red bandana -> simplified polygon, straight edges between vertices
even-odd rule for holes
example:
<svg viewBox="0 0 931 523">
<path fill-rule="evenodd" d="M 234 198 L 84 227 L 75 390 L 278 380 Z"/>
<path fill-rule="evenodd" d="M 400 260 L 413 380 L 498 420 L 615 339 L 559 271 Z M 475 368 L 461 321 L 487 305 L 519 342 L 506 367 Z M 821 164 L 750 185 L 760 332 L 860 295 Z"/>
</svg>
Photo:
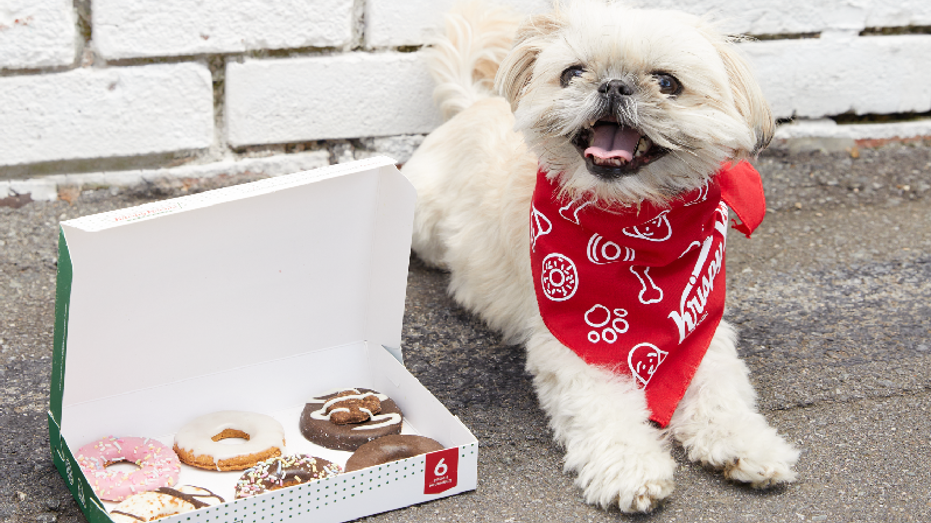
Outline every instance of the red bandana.
<svg viewBox="0 0 931 523">
<path fill-rule="evenodd" d="M 687 388 L 710 343 L 723 314 L 725 295 L 724 264 L 729 205 L 743 222 L 734 227 L 749 236 L 766 214 L 760 175 L 748 162 L 725 166 L 705 187 L 681 196 L 663 208 L 645 202 L 638 207 L 614 207 L 602 210 L 584 201 L 558 201 L 557 188 L 540 170 L 534 194 L 530 219 L 532 268 L 538 305 L 544 321 L 554 336 L 588 363 L 631 374 L 645 391 L 651 419 L 665 428 Z"/>
</svg>

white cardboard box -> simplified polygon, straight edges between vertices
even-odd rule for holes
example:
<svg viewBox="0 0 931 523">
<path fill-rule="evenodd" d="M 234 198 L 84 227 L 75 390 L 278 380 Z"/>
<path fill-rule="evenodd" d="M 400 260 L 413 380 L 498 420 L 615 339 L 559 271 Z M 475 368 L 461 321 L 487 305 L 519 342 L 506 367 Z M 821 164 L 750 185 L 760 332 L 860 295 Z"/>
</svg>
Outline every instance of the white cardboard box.
<svg viewBox="0 0 931 523">
<path fill-rule="evenodd" d="M 76 464 L 73 453 L 82 446 L 106 435 L 151 437 L 171 445 L 175 431 L 192 418 L 218 410 L 246 410 L 272 415 L 285 426 L 287 453 L 309 453 L 343 464 L 351 453 L 324 449 L 304 440 L 297 425 L 305 400 L 333 388 L 366 387 L 388 394 L 401 408 L 405 416 L 403 432 L 429 436 L 448 448 L 441 451 L 232 502 L 234 484 L 241 472 L 205 472 L 183 465 L 179 483 L 206 487 L 227 499 L 228 503 L 163 519 L 164 523 L 270 523 L 290 521 L 340 522 L 476 489 L 478 444 L 471 432 L 402 366 L 400 343 L 415 192 L 388 158 L 374 158 L 62 222 L 60 234 L 54 353 L 49 421 L 53 461 L 90 522 L 107 523 L 109 503 L 101 502 Z"/>
</svg>

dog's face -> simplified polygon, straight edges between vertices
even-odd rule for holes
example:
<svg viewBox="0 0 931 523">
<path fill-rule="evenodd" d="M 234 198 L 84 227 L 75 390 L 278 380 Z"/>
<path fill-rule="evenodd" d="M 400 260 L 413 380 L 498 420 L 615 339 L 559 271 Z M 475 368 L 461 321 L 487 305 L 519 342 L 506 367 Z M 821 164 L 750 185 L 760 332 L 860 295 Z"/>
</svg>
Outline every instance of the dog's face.
<svg viewBox="0 0 931 523">
<path fill-rule="evenodd" d="M 672 11 L 637 10 L 590 0 L 581 0 L 547 15 L 532 18 L 521 26 L 513 49 L 499 69 L 496 86 L 512 105 L 518 127 L 546 170 L 560 177 L 561 188 L 572 197 L 632 205 L 645 199 L 659 203 L 685 190 L 697 189 L 720 168 L 720 163 L 753 155 L 768 144 L 773 132 L 773 119 L 755 81 L 727 38 L 696 17 Z"/>
</svg>

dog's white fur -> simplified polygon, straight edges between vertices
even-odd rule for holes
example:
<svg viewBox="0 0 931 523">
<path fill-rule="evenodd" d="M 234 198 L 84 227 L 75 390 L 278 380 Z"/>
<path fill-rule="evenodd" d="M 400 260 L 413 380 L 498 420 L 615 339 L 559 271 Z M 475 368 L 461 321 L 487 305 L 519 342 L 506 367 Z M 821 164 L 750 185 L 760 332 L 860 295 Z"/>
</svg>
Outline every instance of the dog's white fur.
<svg viewBox="0 0 931 523">
<path fill-rule="evenodd" d="M 781 438 L 757 411 L 746 365 L 737 357 L 735 331 L 723 320 L 698 371 L 666 431 L 651 424 L 643 392 L 630 376 L 589 365 L 550 335 L 538 312 L 529 263 L 529 209 L 539 163 L 558 179 L 565 193 L 599 202 L 663 201 L 676 193 L 698 187 L 714 173 L 723 160 L 748 157 L 768 143 L 774 124 L 758 87 L 730 42 L 701 19 L 679 13 L 637 10 L 586 0 L 534 17 L 520 25 L 507 13 L 476 5 L 464 6 L 447 18 L 447 34 L 431 46 L 432 71 L 438 82 L 435 98 L 449 120 L 429 135 L 403 170 L 419 192 L 412 248 L 425 262 L 451 271 L 450 292 L 461 305 L 476 313 L 510 341 L 526 344 L 528 368 L 557 440 L 566 447 L 565 469 L 574 472 L 587 502 L 628 512 L 648 512 L 672 492 L 675 463 L 667 448 L 672 437 L 685 448 L 691 460 L 722 471 L 728 478 L 761 488 L 792 481 L 799 452 Z M 590 102 L 599 82 L 622 77 L 638 88 L 623 118 L 671 152 L 632 175 L 609 181 L 590 174 L 568 137 L 594 115 Z M 685 88 L 677 97 L 664 96 L 654 84 L 654 71 L 673 72 Z M 567 87 L 559 84 L 560 73 L 572 64 L 584 64 L 586 72 Z M 497 96 L 491 88 L 496 69 L 497 73 Z"/>
</svg>

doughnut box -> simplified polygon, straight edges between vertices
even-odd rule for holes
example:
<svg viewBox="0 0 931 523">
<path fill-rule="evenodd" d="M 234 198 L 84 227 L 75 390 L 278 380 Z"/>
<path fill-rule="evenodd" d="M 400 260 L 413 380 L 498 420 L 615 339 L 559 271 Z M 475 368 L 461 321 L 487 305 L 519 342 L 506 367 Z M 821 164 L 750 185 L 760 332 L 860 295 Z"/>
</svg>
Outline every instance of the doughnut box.
<svg viewBox="0 0 931 523">
<path fill-rule="evenodd" d="M 223 497 L 226 502 L 158 520 L 167 523 L 212 523 L 343 522 L 476 489 L 478 441 L 403 365 L 401 338 L 415 193 L 390 158 L 378 157 L 61 222 L 60 229 L 53 367 L 48 419 L 52 460 L 90 523 L 109 523 L 115 503 L 103 500 L 77 462 L 77 449 L 106 436 L 150 438 L 170 447 L 180 427 L 207 413 L 232 410 L 255 412 L 274 418 L 283 426 L 287 454 L 310 454 L 343 466 L 352 452 L 322 448 L 302 437 L 298 422 L 306 402 L 325 391 L 354 387 L 373 389 L 391 398 L 403 412 L 403 434 L 428 436 L 445 449 L 381 465 L 339 474 L 234 501 L 233 487 L 242 472 L 205 471 L 182 464 L 177 485 L 195 485 Z"/>
</svg>

